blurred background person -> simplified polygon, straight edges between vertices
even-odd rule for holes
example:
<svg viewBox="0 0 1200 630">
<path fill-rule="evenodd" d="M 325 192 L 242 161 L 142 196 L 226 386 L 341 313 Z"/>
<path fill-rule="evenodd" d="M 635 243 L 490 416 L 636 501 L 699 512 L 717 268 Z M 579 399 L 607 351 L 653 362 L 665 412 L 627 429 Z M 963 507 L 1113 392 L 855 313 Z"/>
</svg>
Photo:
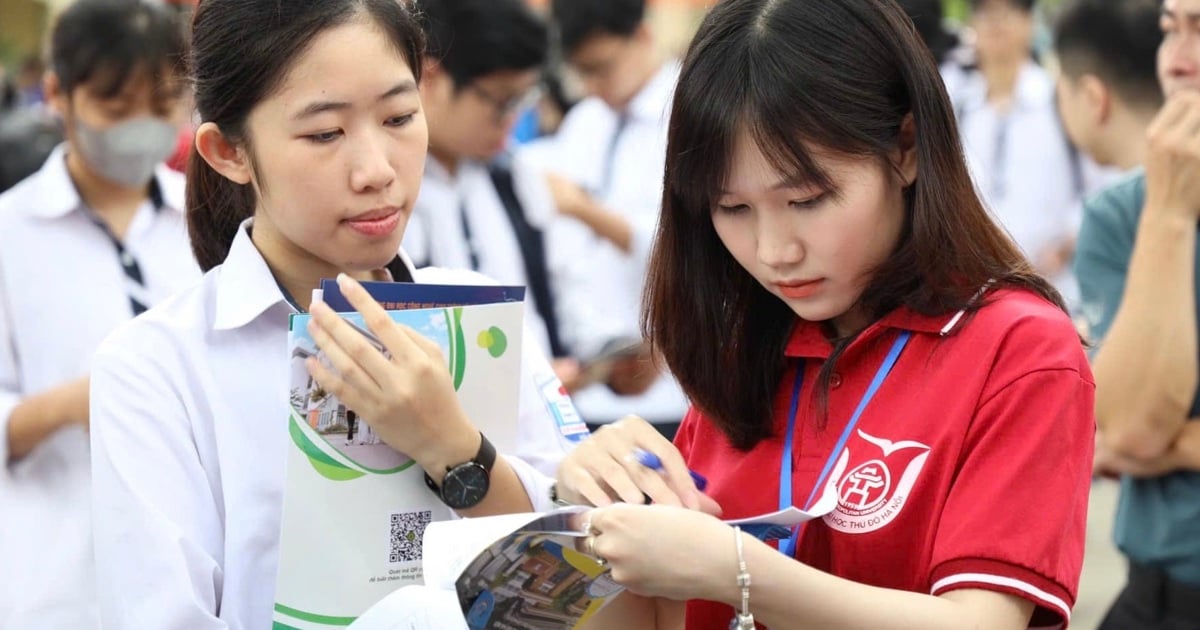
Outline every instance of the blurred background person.
<svg viewBox="0 0 1200 630">
<path fill-rule="evenodd" d="M 1145 155 L 1147 129 L 1162 105 L 1163 95 L 1157 79 L 1155 61 L 1162 34 L 1159 25 L 1161 0 L 1073 0 L 1065 5 L 1055 23 L 1054 48 L 1059 70 L 1056 82 L 1058 110 L 1067 134 L 1076 147 L 1098 164 L 1127 173 L 1141 166 Z"/>
<path fill-rule="evenodd" d="M 18 93 L 17 102 L 18 107 L 34 107 L 45 103 L 45 94 L 43 90 L 43 78 L 46 69 L 39 55 L 31 54 L 24 59 L 20 66 L 16 79 L 16 88 Z"/>
<path fill-rule="evenodd" d="M 953 90 L 952 99 L 972 174 L 985 203 L 1042 274 L 1053 281 L 1071 305 L 1078 293 L 1068 267 L 1078 223 L 1078 205 L 1090 189 L 1084 158 L 1078 154 L 1063 131 L 1055 109 L 1053 79 L 1033 58 L 1034 0 L 971 0 L 970 28 L 973 34 L 976 65 Z"/>
<path fill-rule="evenodd" d="M 541 96 L 534 111 L 537 124 L 537 135 L 513 148 L 520 157 L 548 172 L 554 170 L 558 144 L 557 134 L 566 116 L 578 101 L 572 86 L 568 84 L 563 66 L 553 55 L 543 71 L 541 87 Z"/>
<path fill-rule="evenodd" d="M 93 352 L 112 329 L 199 278 L 198 268 L 191 256 L 183 216 L 183 177 L 162 165 L 175 146 L 185 46 L 178 23 L 161 7 L 134 0 L 78 0 L 61 15 L 51 35 L 51 69 L 45 81 L 45 98 L 64 123 L 67 142 L 53 151 L 40 170 L 0 196 L 0 497 L 0 563 L 8 577 L 0 591 L 0 628 L 71 629 L 99 628 L 92 548 L 89 443 L 89 371 Z"/>
<path fill-rule="evenodd" d="M 563 337 L 585 376 L 592 364 L 605 363 L 601 383 L 575 391 L 575 401 L 586 421 L 596 426 L 634 413 L 654 423 L 665 433 L 672 436 L 688 405 L 676 381 L 663 372 L 649 348 L 640 343 L 640 302 L 661 201 L 669 103 L 679 74 L 678 62 L 662 56 L 646 18 L 646 0 L 554 0 L 551 5 L 565 59 L 588 95 L 570 110 L 558 131 L 552 188 L 558 210 L 568 221 L 557 222 L 550 244 L 566 259 L 567 269 L 555 280 L 560 299 Z"/>
<path fill-rule="evenodd" d="M 548 26 L 521 0 L 418 0 L 419 15 L 428 37 L 429 54 L 421 80 L 421 96 L 429 130 L 430 159 L 426 163 L 420 194 L 405 234 L 404 247 L 416 264 L 477 271 L 504 284 L 527 286 L 527 317 L 546 356 L 564 356 L 566 352 L 560 340 L 542 230 L 556 212 L 543 172 L 505 154 L 518 116 L 534 108 L 541 96 L 540 82 L 549 51 Z"/>
<path fill-rule="evenodd" d="M 15 108 L 0 112 L 0 194 L 9 189 L 38 170 L 53 150 L 63 139 L 60 121 L 50 113 L 39 108 Z"/>
<path fill-rule="evenodd" d="M 0 63 L 0 115 L 16 107 L 18 99 L 18 95 L 16 86 L 4 65 Z"/>
<path fill-rule="evenodd" d="M 1075 264 L 1083 299 L 1082 313 L 1094 347 L 1092 361 L 1096 385 L 1097 469 L 1121 477 L 1121 489 L 1113 538 L 1128 561 L 1128 581 L 1101 625 L 1102 630 L 1179 630 L 1200 628 L 1200 421 L 1196 296 L 1200 295 L 1197 228 L 1200 212 L 1200 0 L 1165 0 L 1161 5 L 1157 73 L 1166 101 L 1146 130 L 1143 169 L 1092 198 L 1086 205 Z"/>
</svg>

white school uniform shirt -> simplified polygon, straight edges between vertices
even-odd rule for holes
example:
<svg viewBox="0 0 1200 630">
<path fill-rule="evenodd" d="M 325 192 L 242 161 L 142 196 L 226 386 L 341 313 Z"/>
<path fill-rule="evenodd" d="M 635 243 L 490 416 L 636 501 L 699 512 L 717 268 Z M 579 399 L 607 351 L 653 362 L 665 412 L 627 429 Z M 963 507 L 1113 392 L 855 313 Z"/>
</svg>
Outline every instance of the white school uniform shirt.
<svg viewBox="0 0 1200 630">
<path fill-rule="evenodd" d="M 294 312 L 248 233 L 249 220 L 239 230 L 224 264 L 208 272 L 200 283 L 114 332 L 97 353 L 92 381 L 92 431 L 96 553 L 102 619 L 106 630 L 259 630 L 271 627 L 286 463 L 289 362 L 287 317 Z M 537 510 L 551 509 L 548 477 L 571 447 L 550 411 L 537 385 L 555 377 L 531 339 L 523 347 L 517 457 L 504 455 L 516 471 Z M 413 273 L 419 283 L 478 284 L 487 280 L 475 273 L 431 268 Z"/>
<path fill-rule="evenodd" d="M 607 341 L 617 338 L 640 338 L 640 310 L 650 251 L 661 207 L 670 106 L 681 68 L 676 61 L 665 64 L 620 113 L 595 97 L 586 98 L 570 110 L 554 140 L 555 159 L 552 169 L 588 190 L 607 210 L 619 213 L 632 224 L 632 252 L 625 253 L 578 222 L 564 218 L 553 222 L 548 243 L 553 285 L 558 294 L 558 314 L 563 339 L 576 356 L 586 359 L 598 353 Z M 687 400 L 673 378 L 664 374 L 645 395 L 628 397 L 618 396 L 601 383 L 574 394 L 573 399 L 588 422 L 605 423 L 632 413 L 657 422 L 678 422 L 687 410 Z"/>
<path fill-rule="evenodd" d="M 1012 105 L 1006 114 L 987 102 L 987 83 L 980 72 L 960 73 L 956 80 L 948 82 L 961 130 L 965 151 L 975 184 L 989 210 L 1035 264 L 1046 249 L 1076 235 L 1081 221 L 1081 202 L 1112 180 L 1111 173 L 1099 168 L 1083 153 L 1072 156 L 1057 113 L 1053 80 L 1045 70 L 1030 60 L 1021 68 L 1014 91 Z M 1079 295 L 1074 278 L 1066 270 L 1062 275 L 1051 279 L 1070 302 Z"/>
<path fill-rule="evenodd" d="M 956 108 L 962 130 L 964 146 L 975 183 L 990 209 L 1031 259 L 1052 243 L 1068 235 L 1073 223 L 1070 212 L 1079 195 L 1073 173 L 1072 159 L 1055 109 L 1053 82 L 1045 71 L 1029 61 L 1020 70 L 1009 112 L 1001 112 L 987 102 L 987 84 L 981 73 L 970 73 L 959 87 Z"/>
<path fill-rule="evenodd" d="M 555 267 L 565 269 L 554 284 L 560 295 L 560 319 L 565 340 L 578 356 L 595 355 L 608 340 L 617 337 L 639 337 L 640 299 L 662 199 L 662 182 L 665 162 L 669 109 L 681 67 L 675 62 L 665 64 L 630 102 L 624 113 L 615 111 L 597 97 L 588 97 L 571 109 L 557 133 L 555 171 L 584 188 L 607 210 L 618 213 L 630 222 L 633 235 L 631 252 L 627 254 L 577 221 L 565 218 L 554 223 L 550 248 Z"/>
<path fill-rule="evenodd" d="M 475 253 L 478 265 L 474 270 L 504 285 L 528 286 L 528 279 L 518 239 L 486 165 L 472 160 L 462 160 L 454 175 L 432 156 L 427 162 L 420 193 L 404 235 L 403 248 L 416 263 L 451 269 L 472 269 L 471 252 Z M 554 203 L 543 172 L 517 157 L 511 165 L 515 192 L 520 199 L 527 221 L 535 227 L 543 228 L 555 215 Z M 532 292 L 527 291 L 525 315 L 528 329 L 532 332 L 543 354 L 549 356 L 551 352 L 546 324 L 540 316 Z M 463 226 L 464 212 L 470 233 L 469 241 Z"/>
<path fill-rule="evenodd" d="M 88 374 L 94 351 L 113 328 L 132 318 L 131 287 L 110 237 L 90 219 L 66 168 L 66 147 L 58 147 L 37 172 L 0 197 L 0 572 L 0 629 L 93 629 L 99 627 L 92 559 L 89 446 L 86 431 L 73 425 L 54 434 L 23 458 L 9 464 L 8 423 L 20 400 Z M 184 217 L 184 179 L 163 166 L 154 174 L 162 204 L 158 209 L 149 201 L 138 210 L 122 244 L 140 266 L 145 284 L 135 292 L 142 303 L 153 304 L 194 282 L 201 276 L 189 248 Z"/>
</svg>

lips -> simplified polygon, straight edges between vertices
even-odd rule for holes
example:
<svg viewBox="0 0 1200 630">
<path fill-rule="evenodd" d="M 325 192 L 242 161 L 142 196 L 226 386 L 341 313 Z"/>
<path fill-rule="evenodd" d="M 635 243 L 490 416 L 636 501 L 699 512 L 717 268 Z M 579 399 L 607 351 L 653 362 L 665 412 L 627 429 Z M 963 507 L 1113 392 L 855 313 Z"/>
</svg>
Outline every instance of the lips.
<svg viewBox="0 0 1200 630">
<path fill-rule="evenodd" d="M 375 221 L 387 218 L 400 212 L 400 207 L 382 207 L 355 216 L 346 220 L 350 222 L 371 221 Z"/>
<path fill-rule="evenodd" d="M 400 207 L 389 207 L 374 210 L 358 215 L 350 219 L 344 220 L 347 226 L 366 236 L 377 237 L 390 235 L 399 225 L 401 214 Z"/>
<path fill-rule="evenodd" d="M 818 292 L 824 283 L 824 279 L 815 279 L 813 280 L 787 281 L 774 283 L 776 290 L 785 297 L 792 299 L 800 299 L 810 297 Z"/>
</svg>

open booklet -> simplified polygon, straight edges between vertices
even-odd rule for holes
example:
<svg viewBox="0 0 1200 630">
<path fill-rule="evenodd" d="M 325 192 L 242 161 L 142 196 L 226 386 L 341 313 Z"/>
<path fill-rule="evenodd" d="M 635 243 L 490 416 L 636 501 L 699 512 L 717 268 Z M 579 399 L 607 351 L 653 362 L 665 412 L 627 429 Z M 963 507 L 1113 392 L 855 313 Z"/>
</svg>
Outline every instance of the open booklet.
<svg viewBox="0 0 1200 630">
<path fill-rule="evenodd" d="M 349 630 L 570 630 L 580 626 L 624 590 L 612 580 L 607 567 L 596 558 L 580 551 L 583 533 L 573 528 L 574 516 L 591 508 L 570 507 L 543 514 L 520 514 L 434 523 L 425 529 L 425 585 L 421 590 L 401 589 L 388 596 L 355 622 Z M 808 512 L 793 508 L 748 518 L 725 521 L 765 541 L 787 538 L 796 525 L 827 515 L 836 505 L 836 493 L 828 493 Z"/>
<path fill-rule="evenodd" d="M 424 529 L 431 523 L 455 517 L 426 486 L 422 471 L 408 454 L 398 452 L 383 443 L 371 428 L 371 418 L 361 418 L 313 380 L 304 364 L 309 357 L 325 360 L 306 330 L 309 314 L 292 315 L 288 344 L 291 366 L 288 455 L 280 536 L 279 565 L 273 620 L 275 630 L 344 628 L 399 586 L 423 584 L 422 547 Z M 523 289 L 508 287 L 440 286 L 392 283 L 365 283 L 369 292 L 389 309 L 390 317 L 440 345 L 462 408 L 501 453 L 515 451 L 524 310 Z M 341 316 L 386 356 L 386 349 L 355 313 L 345 313 Z M 324 286 L 329 303 L 340 311 L 346 309 L 333 283 Z"/>
</svg>

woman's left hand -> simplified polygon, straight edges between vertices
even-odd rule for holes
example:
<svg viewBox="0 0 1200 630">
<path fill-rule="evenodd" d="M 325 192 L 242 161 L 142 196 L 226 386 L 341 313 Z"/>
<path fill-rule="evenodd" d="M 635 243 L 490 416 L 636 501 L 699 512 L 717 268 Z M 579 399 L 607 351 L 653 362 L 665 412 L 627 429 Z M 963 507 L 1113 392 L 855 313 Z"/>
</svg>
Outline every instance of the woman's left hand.
<svg viewBox="0 0 1200 630">
<path fill-rule="evenodd" d="M 736 589 L 737 561 L 733 529 L 711 515 L 674 506 L 615 504 L 581 514 L 581 527 L 590 525 L 591 539 L 584 538 L 583 549 L 604 560 L 610 568 L 613 579 L 637 595 L 683 600 L 700 598 L 727 602 Z"/>
<path fill-rule="evenodd" d="M 346 298 L 362 316 L 368 330 L 389 353 L 387 357 L 367 337 L 323 303 L 312 303 L 309 332 L 332 366 L 332 370 L 310 358 L 307 368 L 319 384 L 369 423 L 372 428 L 389 446 L 412 457 L 430 474 L 474 456 L 479 447 L 480 437 L 460 405 L 443 354 L 438 346 L 415 331 L 396 323 L 357 281 L 341 274 L 338 279 L 339 287 Z"/>
</svg>

